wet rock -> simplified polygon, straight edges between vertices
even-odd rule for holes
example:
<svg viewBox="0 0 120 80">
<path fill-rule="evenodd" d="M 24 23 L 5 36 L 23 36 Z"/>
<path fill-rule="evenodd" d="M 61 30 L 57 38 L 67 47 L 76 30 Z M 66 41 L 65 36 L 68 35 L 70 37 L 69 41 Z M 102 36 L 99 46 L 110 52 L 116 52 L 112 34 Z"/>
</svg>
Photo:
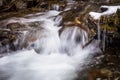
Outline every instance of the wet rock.
<svg viewBox="0 0 120 80">
<path fill-rule="evenodd" d="M 22 24 L 15 22 L 17 23 L 11 23 L 7 24 L 7 28 L 11 30 L 12 31 L 22 31 L 26 29 L 24 28 L 26 28 L 24 24 Z"/>
<path fill-rule="evenodd" d="M 103 38 L 104 33 L 106 35 L 106 41 L 109 41 L 107 39 L 110 39 L 110 36 L 108 35 L 114 35 L 118 34 L 117 37 L 119 37 L 119 35 L 120 31 L 119 33 L 120 27 L 119 29 L 120 22 L 119 24 L 120 20 L 120 17 L 118 16 L 119 12 L 119 9 L 116 13 L 109 15 L 107 15 L 101 16 L 99 20 L 96 20 L 94 19 L 90 16 L 88 16 L 87 20 L 87 24 L 90 29 L 91 32 L 93 32 L 97 33 L 98 31 L 98 26 L 101 28 L 99 29 L 101 34 L 100 35 L 101 41 Z M 95 38 L 94 36 L 96 35 L 99 36 L 97 34 L 93 35 L 95 34 L 90 34 L 92 38 L 92 36 Z M 113 39 L 112 36 L 111 39 Z"/>
<path fill-rule="evenodd" d="M 120 23 L 120 19 L 119 12 L 120 14 L 119 8 L 116 13 L 109 15 L 105 15 L 100 17 L 100 20 L 94 20 L 92 17 L 88 16 L 90 18 L 86 19 L 88 20 L 88 27 L 94 31 L 96 34 L 98 30 L 97 30 L 98 28 L 96 27 L 100 26 L 100 31 L 102 36 L 103 36 L 104 33 L 106 37 L 105 40 L 105 51 L 103 53 L 104 57 L 101 58 L 98 64 L 95 63 L 98 61 L 98 60 L 94 62 L 94 67 L 92 66 L 93 68 L 103 69 L 103 70 L 102 71 L 100 70 L 95 71 L 95 73 L 93 70 L 93 72 L 95 75 L 96 76 L 98 75 L 95 74 L 99 73 L 99 75 L 102 75 L 98 72 L 101 72 L 106 74 L 110 74 L 109 75 L 111 74 L 111 75 L 110 78 L 112 80 L 114 80 L 118 78 L 119 80 L 119 78 L 116 73 L 115 75 L 114 72 L 118 71 L 118 72 L 120 71 L 119 66 L 120 66 L 119 64 L 120 58 L 117 56 L 120 56 L 120 54 L 117 53 L 120 53 L 119 46 L 120 48 L 120 42 L 119 44 L 120 37 L 120 33 L 119 29 L 120 29 L 119 27 Z M 106 73 L 106 70 L 104 70 L 103 68 L 110 70 L 111 71 L 107 71 L 108 72 Z M 98 76 L 99 78 L 100 79 L 104 78 L 102 76 Z M 103 37 L 101 37 L 101 41 L 103 38 Z M 109 79 L 109 78 L 106 77 L 106 79 Z M 106 31 L 105 32 L 105 33 L 102 32 Z M 93 80 L 95 79 L 90 79 Z M 93 35 L 94 37 L 94 34 Z M 112 75 L 111 73 L 112 72 Z"/>
<path fill-rule="evenodd" d="M 89 77 L 89 80 L 96 80 L 98 78 L 104 79 L 108 79 L 112 76 L 112 72 L 110 70 L 106 69 L 94 69 L 90 71 L 88 75 L 89 75 L 88 79 Z"/>
<path fill-rule="evenodd" d="M 23 9 L 16 12 L 4 12 L 0 13 L 0 20 L 2 20 L 13 17 L 23 17 L 27 15 L 28 14 L 37 13 L 35 12 L 40 12 L 42 10 L 39 8 L 33 8 L 29 9 Z"/>
<path fill-rule="evenodd" d="M 102 57 L 97 59 L 97 60 L 94 61 L 96 62 L 91 61 L 92 62 L 94 62 L 90 65 L 92 65 L 91 68 L 89 68 L 90 71 L 89 76 L 91 79 L 92 80 L 97 79 L 95 78 L 99 79 L 97 78 L 101 79 L 105 79 L 104 78 L 108 80 L 108 79 L 113 80 L 118 79 L 119 80 L 120 76 L 120 72 L 119 74 L 120 71 L 119 66 L 120 68 L 119 62 L 120 60 L 119 55 L 120 57 L 119 51 L 120 53 L 119 46 L 115 45 L 117 46 L 110 46 L 109 44 L 109 47 L 106 47 L 105 52 L 101 55 L 104 55 Z M 95 63 L 97 62 L 99 61 L 99 63 L 97 64 Z M 100 55 L 97 56 L 100 57 Z M 112 44 L 114 44 L 113 42 Z M 108 76 L 110 77 L 107 77 Z"/>
<path fill-rule="evenodd" d="M 45 22 L 41 21 L 35 21 L 33 22 L 28 22 L 25 24 L 24 24 L 17 22 L 13 22 L 5 24 L 6 25 L 2 24 L 4 25 L 3 28 L 1 26 L 0 33 L 0 43 L 1 45 L 0 50 L 1 48 L 0 52 L 2 53 L 6 53 L 10 51 L 14 51 L 23 49 L 24 48 L 29 48 L 29 46 L 34 47 L 34 44 L 31 43 L 34 43 L 38 38 L 43 37 L 45 37 L 45 35 L 39 35 L 42 34 L 46 31 L 43 30 L 46 30 L 42 27 L 40 26 Z M 4 51 L 3 49 L 2 47 L 4 47 Z M 10 47 L 5 47 L 8 46 Z"/>
<path fill-rule="evenodd" d="M 39 0 L 28 0 L 26 1 L 27 5 L 27 8 L 31 8 L 36 6 L 39 2 Z"/>
<path fill-rule="evenodd" d="M 59 14 L 59 15 L 63 17 L 62 21 L 63 19 L 62 23 L 63 27 L 60 31 L 60 34 L 64 28 L 67 27 L 72 27 L 77 26 L 86 31 L 87 32 L 89 32 L 89 28 L 87 27 L 85 19 L 86 20 L 85 17 L 86 19 L 86 16 L 90 10 L 90 8 L 93 8 L 89 5 L 87 6 L 86 7 L 87 3 L 78 2 L 76 3 L 75 4 L 71 6 L 70 10 L 63 11 L 63 12 Z"/>
<path fill-rule="evenodd" d="M 72 5 L 71 6 L 69 10 L 66 10 L 59 14 L 63 17 L 63 21 L 65 22 L 68 21 L 73 21 L 75 17 L 78 17 L 76 16 L 80 15 L 80 13 L 84 11 L 86 7 L 87 4 L 85 3 L 76 3 Z M 73 15 L 73 13 L 74 13 L 74 14 Z"/>
<path fill-rule="evenodd" d="M 27 7 L 27 3 L 22 0 L 17 0 L 15 4 L 16 8 L 19 9 L 26 9 Z"/>
<path fill-rule="evenodd" d="M 15 33 L 10 31 L 0 30 L 0 36 L 1 34 L 0 39 L 0 45 L 1 43 L 0 52 L 1 54 L 0 55 L 4 53 L 7 53 L 7 51 L 14 50 L 12 51 L 16 50 L 15 47 L 18 47 L 14 45 L 14 40 L 15 42 L 18 38 L 18 34 Z"/>
<path fill-rule="evenodd" d="M 43 11 L 39 8 L 31 8 L 31 11 L 36 12 L 40 12 Z"/>
<path fill-rule="evenodd" d="M 25 34 L 25 30 L 26 32 L 30 30 L 28 29 L 30 28 L 26 27 L 26 25 L 16 22 L 12 22 L 14 23 L 9 23 L 5 25 L 3 24 L 5 26 L 1 27 L 0 28 L 0 45 L 1 43 L 0 52 L 1 54 L 0 55 L 6 53 L 13 51 L 15 51 L 23 48 L 23 45 L 22 47 L 24 40 Z"/>
<path fill-rule="evenodd" d="M 89 0 L 92 2 L 96 3 L 100 3 L 104 4 L 105 3 L 109 3 L 109 0 Z"/>
<path fill-rule="evenodd" d="M 0 38 L 1 42 L 2 40 L 9 37 L 9 35 L 7 35 L 11 32 L 8 31 L 0 30 L 0 36 L 1 34 Z"/>
<path fill-rule="evenodd" d="M 112 4 L 120 4 L 120 0 L 110 0 L 109 3 Z"/>
<path fill-rule="evenodd" d="M 115 13 L 111 15 L 107 16 L 102 16 L 100 19 L 100 25 L 102 26 L 103 24 L 104 27 L 101 28 L 106 28 L 108 31 L 109 33 L 109 30 L 113 31 L 113 33 L 117 31 L 118 31 L 119 19 L 120 17 L 118 15 L 119 11 L 118 13 Z M 105 24 L 106 26 L 104 26 Z M 110 31 L 110 33 L 111 33 L 111 32 Z"/>
<path fill-rule="evenodd" d="M 37 21 L 29 23 L 29 26 L 32 27 L 37 28 L 41 28 L 41 25 L 45 22 L 41 21 Z"/>
<path fill-rule="evenodd" d="M 60 34 L 64 28 L 67 27 L 77 26 L 86 31 L 87 32 L 89 32 L 89 36 L 91 36 L 91 34 L 94 35 L 98 32 L 95 31 L 97 31 L 96 24 L 94 24 L 95 27 L 94 27 L 96 30 L 93 29 L 93 24 L 94 23 L 90 22 L 92 23 L 91 28 L 87 28 L 91 25 L 87 25 L 87 20 L 86 20 L 88 13 L 92 10 L 98 10 L 99 6 L 100 5 L 94 5 L 93 7 L 93 4 L 82 1 L 77 1 L 79 2 L 76 2 L 69 7 L 69 5 L 67 6 L 65 10 L 66 11 L 61 12 L 63 13 L 58 14 L 63 17 L 63 19 L 62 23 L 63 27 L 60 31 Z M 67 11 L 67 7 L 69 8 Z M 89 22 L 88 24 L 90 24 Z"/>
<path fill-rule="evenodd" d="M 108 8 L 101 7 L 100 9 L 102 13 L 103 12 L 104 12 L 108 10 Z"/>
</svg>

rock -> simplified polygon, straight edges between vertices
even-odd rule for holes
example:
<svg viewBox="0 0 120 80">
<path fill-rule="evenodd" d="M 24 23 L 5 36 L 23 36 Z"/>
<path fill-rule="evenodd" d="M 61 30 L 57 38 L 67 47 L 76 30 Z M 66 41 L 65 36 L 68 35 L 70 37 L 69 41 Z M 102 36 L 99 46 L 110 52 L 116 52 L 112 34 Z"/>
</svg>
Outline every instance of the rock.
<svg viewBox="0 0 120 80">
<path fill-rule="evenodd" d="M 10 39 L 9 41 L 9 39 L 5 39 L 1 41 L 1 43 L 3 46 L 9 44 Z"/>
<path fill-rule="evenodd" d="M 24 31 L 29 31 L 28 27 L 26 27 L 26 25 L 16 22 L 12 23 L 9 23 L 5 25 L 3 23 L 4 27 L 1 27 L 0 32 L 0 45 L 1 43 L 0 52 L 1 54 L 6 53 L 13 51 L 15 51 L 23 48 L 23 46 L 22 46 L 24 41 L 25 33 Z"/>
<path fill-rule="evenodd" d="M 104 12 L 108 10 L 108 8 L 101 7 L 100 9 L 102 13 L 103 12 Z"/>
<path fill-rule="evenodd" d="M 106 35 L 112 34 L 113 35 L 119 33 L 120 27 L 119 28 L 120 23 L 120 19 L 118 15 L 119 14 L 119 10 L 118 9 L 117 13 L 116 13 L 109 15 L 105 15 L 100 17 L 100 20 L 94 20 L 92 17 L 88 16 L 87 21 L 87 23 L 88 27 L 96 33 L 98 32 L 98 26 L 100 26 L 101 40 L 102 38 L 102 34 L 103 36 L 105 32 Z M 107 37 L 109 37 L 108 35 Z"/>
<path fill-rule="evenodd" d="M 42 26 L 41 28 L 41 24 L 43 24 L 43 22 L 39 21 L 35 21 L 33 22 L 29 22 L 25 24 L 24 24 L 17 22 L 9 23 L 5 24 L 2 28 L 1 26 L 0 33 L 0 45 L 1 45 L 0 49 L 0 53 L 6 53 L 12 51 L 20 50 L 24 48 L 29 48 L 29 46 L 35 46 L 31 44 L 34 43 L 37 39 L 41 37 L 45 37 L 45 35 L 43 34 L 45 31 L 45 30 Z M 2 50 L 3 48 L 1 47 L 4 47 L 4 50 Z M 1 24 L 2 26 L 2 21 Z M 39 35 L 42 34 L 44 35 Z M 3 22 L 4 24 L 4 21 Z M 6 47 L 7 46 L 9 47 Z"/>
<path fill-rule="evenodd" d="M 101 74 L 103 74 L 109 77 L 112 76 L 112 72 L 110 70 L 106 69 L 101 69 L 100 73 L 101 71 Z"/>
<path fill-rule="evenodd" d="M 110 70 L 103 68 L 105 69 L 94 69 L 89 72 L 88 77 L 89 75 L 88 79 L 91 80 L 96 80 L 98 78 L 104 79 L 108 79 L 112 76 L 112 72 Z"/>
<path fill-rule="evenodd" d="M 80 2 L 76 3 L 72 6 L 70 10 L 64 11 L 62 13 L 58 14 L 63 17 L 63 22 L 62 20 L 63 24 L 62 22 L 63 27 L 60 31 L 60 34 L 64 28 L 67 27 L 72 27 L 77 26 L 86 31 L 87 32 L 89 32 L 89 29 L 86 24 L 86 20 L 85 22 L 86 18 L 85 20 L 87 13 L 88 15 L 89 9 L 92 7 L 88 6 L 85 6 L 88 4 L 86 3 L 85 3 Z"/>
<path fill-rule="evenodd" d="M 1 42 L 3 39 L 10 37 L 9 36 L 8 34 L 11 32 L 8 31 L 0 30 L 0 36 L 1 34 L 0 39 Z"/>
<path fill-rule="evenodd" d="M 22 0 L 17 0 L 15 3 L 16 8 L 19 9 L 26 9 L 27 7 L 27 3 Z"/>
<path fill-rule="evenodd" d="M 112 4 L 120 4 L 120 0 L 109 0 L 109 3 Z"/>
<path fill-rule="evenodd" d="M 14 32 L 15 31 L 22 31 L 26 29 L 24 28 L 26 28 L 24 24 L 21 24 L 17 22 L 15 23 L 11 23 L 7 24 L 7 28 Z"/>
<path fill-rule="evenodd" d="M 59 14 L 63 17 L 63 20 L 64 22 L 69 21 L 74 21 L 74 18 L 78 16 L 79 15 L 80 15 L 82 14 L 80 13 L 85 14 L 81 12 L 85 11 L 83 10 L 87 10 L 85 9 L 87 4 L 85 3 L 78 3 L 80 2 L 76 3 L 73 5 L 71 5 L 69 10 L 66 10 Z M 66 7 L 67 7 L 67 6 L 66 5 Z M 74 13 L 74 14 L 73 15 L 73 13 Z"/>
<path fill-rule="evenodd" d="M 41 21 L 34 21 L 36 22 L 32 22 L 28 23 L 30 27 L 39 28 L 41 28 L 41 24 L 45 23 Z"/>
<path fill-rule="evenodd" d="M 117 13 L 117 16 L 115 20 L 117 20 L 114 22 L 118 25 L 116 25 L 118 29 L 119 34 L 120 32 L 120 25 L 119 27 L 120 23 L 120 9 L 118 9 L 116 15 Z"/>
<path fill-rule="evenodd" d="M 27 5 L 27 8 L 32 8 L 36 6 L 39 2 L 39 0 L 28 0 L 26 1 Z"/>
<path fill-rule="evenodd" d="M 103 39 L 103 35 L 105 35 L 105 50 L 104 50 L 102 55 L 103 55 L 105 56 L 101 58 L 99 62 L 100 63 L 96 63 L 98 60 L 91 64 L 94 64 L 90 67 L 92 67 L 90 70 L 89 77 L 88 79 L 92 80 L 101 79 L 101 80 L 105 78 L 107 80 L 112 80 L 119 79 L 118 74 L 120 77 L 119 71 L 120 71 L 119 67 L 120 67 L 119 63 L 120 59 L 119 56 L 120 56 L 119 52 L 120 53 L 119 47 L 120 49 L 120 41 L 119 43 L 120 39 L 120 10 L 118 9 L 116 13 L 109 15 L 105 15 L 100 17 L 100 20 L 94 20 L 92 17 L 88 16 L 87 21 L 88 22 L 87 25 L 90 29 L 92 33 L 92 34 L 90 32 L 91 36 L 90 38 L 96 35 L 98 36 L 97 34 L 98 30 L 98 26 L 100 26 L 100 29 L 99 29 L 101 33 L 101 41 L 100 45 L 102 43 Z M 103 9 L 99 12 L 103 12 L 107 9 Z M 115 72 L 119 72 L 117 73 L 115 75 Z M 95 34 L 93 34 L 94 33 L 95 31 Z"/>
<path fill-rule="evenodd" d="M 18 38 L 18 34 L 17 34 L 13 32 L 9 31 L 5 30 L 7 31 L 3 30 L 0 30 L 0 36 L 1 34 L 0 39 L 1 46 L 0 51 L 1 54 L 6 53 L 8 52 L 6 51 L 15 50 L 14 40 L 15 42 Z M 8 47 L 7 48 L 7 46 L 8 46 Z M 16 47 L 17 47 L 17 46 L 16 45 Z M 3 47 L 3 48 L 2 49 L 2 47 Z M 2 50 L 3 49 L 5 50 Z"/>
<path fill-rule="evenodd" d="M 31 8 L 31 11 L 36 12 L 40 12 L 42 10 L 39 8 Z"/>
</svg>

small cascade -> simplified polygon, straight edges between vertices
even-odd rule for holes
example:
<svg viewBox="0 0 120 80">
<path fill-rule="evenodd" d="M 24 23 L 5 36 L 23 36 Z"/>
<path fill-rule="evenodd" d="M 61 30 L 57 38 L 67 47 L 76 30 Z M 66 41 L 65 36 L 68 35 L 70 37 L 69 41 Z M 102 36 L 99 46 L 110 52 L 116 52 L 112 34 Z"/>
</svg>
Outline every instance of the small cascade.
<svg viewBox="0 0 120 80">
<path fill-rule="evenodd" d="M 99 19 L 97 23 L 97 27 L 98 31 L 97 29 L 98 37 L 98 42 L 100 42 L 101 38 L 101 34 L 100 25 L 100 21 Z"/>
<path fill-rule="evenodd" d="M 103 29 L 103 31 L 101 31 L 100 20 L 101 19 L 98 19 L 97 26 L 97 31 L 98 43 L 101 44 L 100 47 L 104 52 L 105 48 L 105 43 L 106 39 L 105 41 L 106 37 L 106 29 Z"/>
<path fill-rule="evenodd" d="M 31 29 L 31 31 L 27 33 L 26 34 L 27 37 L 26 37 L 25 41 L 28 42 L 30 48 L 19 51 L 17 51 L 12 54 L 10 52 L 10 55 L 2 58 L 0 58 L 0 80 L 45 80 L 73 80 L 77 77 L 78 71 L 82 70 L 83 69 L 83 65 L 88 63 L 91 59 L 91 56 L 95 54 L 96 51 L 98 51 L 98 47 L 96 47 L 96 43 L 92 43 L 88 46 L 86 48 L 82 48 L 88 41 L 88 36 L 87 32 L 80 28 L 76 26 L 74 26 L 66 28 L 62 31 L 60 37 L 59 35 L 59 31 L 60 27 L 58 27 L 58 25 L 61 21 L 62 17 L 60 17 L 58 16 L 54 21 L 52 17 L 58 15 L 58 12 L 55 13 L 55 11 L 50 11 L 52 12 L 47 12 L 43 14 L 45 15 L 35 17 L 31 15 L 31 18 L 25 19 L 27 18 L 21 18 L 15 21 L 17 22 L 21 22 L 28 25 L 31 23 L 36 22 L 40 22 L 40 24 Z M 43 22 L 41 25 L 41 20 Z M 57 26 L 56 24 L 57 22 Z"/>
<path fill-rule="evenodd" d="M 60 27 L 57 27 L 53 21 L 54 18 L 55 20 L 55 16 L 59 14 L 59 12 L 54 10 L 53 10 L 46 12 L 42 12 L 34 14 L 26 15 L 25 17 L 21 17 L 17 18 L 17 17 L 10 18 L 2 21 L 0 22 L 4 24 L 0 26 L 5 26 L 5 28 L 10 24 L 10 27 L 14 26 L 13 27 L 15 26 L 14 25 L 18 27 L 21 27 L 17 30 L 17 28 L 15 28 L 16 30 L 12 30 L 8 28 L 8 29 L 1 29 L 1 32 L 2 30 L 4 34 L 4 31 L 7 35 L 4 36 L 6 36 L 6 40 L 5 38 L 4 43 L 7 43 L 7 45 L 5 44 L 4 46 L 1 42 L 0 45 L 0 54 L 1 52 L 0 56 L 3 56 L 18 50 L 21 50 L 25 48 L 26 50 L 26 48 L 31 49 L 29 45 L 34 45 L 33 42 L 35 40 L 39 38 L 40 37 L 39 34 L 41 34 L 43 32 L 46 34 L 47 31 L 51 33 L 48 35 L 50 35 L 54 33 L 57 34 L 57 30 L 58 31 Z M 16 39 L 13 41 L 11 41 L 11 38 L 13 37 L 8 37 L 8 35 L 11 36 L 12 36 Z M 50 23 L 48 24 L 46 24 L 46 23 Z M 45 23 L 44 25 L 43 23 L 44 23 Z"/>
<path fill-rule="evenodd" d="M 106 42 L 105 44 L 106 40 L 106 29 L 104 29 L 102 35 L 103 33 L 102 37 L 103 35 L 102 42 L 102 50 L 105 51 L 105 46 Z"/>
<path fill-rule="evenodd" d="M 66 28 L 62 33 L 60 36 L 61 42 L 61 50 L 63 53 L 67 53 L 67 54 L 72 55 L 76 52 L 73 52 L 77 50 L 77 49 L 81 50 L 83 46 L 87 43 L 88 39 L 87 33 L 83 30 L 79 29 L 81 28 L 75 27 L 69 27 L 71 28 Z"/>
<path fill-rule="evenodd" d="M 55 16 L 54 23 L 55 21 L 55 26 L 61 26 L 62 22 L 62 16 L 57 16 L 56 18 Z"/>
<path fill-rule="evenodd" d="M 54 10 L 59 11 L 59 7 L 61 7 L 57 4 L 54 4 L 53 7 Z"/>
</svg>

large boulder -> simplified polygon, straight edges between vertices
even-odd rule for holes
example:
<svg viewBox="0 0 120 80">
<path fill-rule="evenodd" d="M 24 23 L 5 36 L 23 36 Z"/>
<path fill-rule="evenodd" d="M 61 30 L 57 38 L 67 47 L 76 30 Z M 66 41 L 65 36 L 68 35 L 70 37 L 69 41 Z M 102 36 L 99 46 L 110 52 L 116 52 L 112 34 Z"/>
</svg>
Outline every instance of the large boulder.
<svg viewBox="0 0 120 80">
<path fill-rule="evenodd" d="M 30 31 L 29 30 L 26 26 L 25 28 L 25 25 L 17 22 L 13 22 L 11 23 L 6 23 L 6 25 L 2 24 L 4 25 L 1 25 L 0 32 L 0 52 L 1 54 L 9 52 L 18 50 L 23 48 L 23 45 L 22 47 L 24 39 L 26 31 Z"/>
</svg>

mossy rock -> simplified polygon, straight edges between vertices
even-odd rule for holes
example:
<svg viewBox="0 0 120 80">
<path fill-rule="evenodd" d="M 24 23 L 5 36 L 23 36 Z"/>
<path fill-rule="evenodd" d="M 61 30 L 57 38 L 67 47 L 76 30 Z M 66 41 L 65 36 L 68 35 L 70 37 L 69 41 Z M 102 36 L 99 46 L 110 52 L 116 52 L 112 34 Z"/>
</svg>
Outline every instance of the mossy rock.
<svg viewBox="0 0 120 80">
<path fill-rule="evenodd" d="M 102 16 L 100 20 L 101 20 L 100 23 L 101 21 L 100 25 L 101 23 L 101 27 L 105 29 L 105 28 L 109 31 L 117 32 L 120 27 L 120 16 L 119 18 L 118 13 L 113 14 L 108 16 Z"/>
<path fill-rule="evenodd" d="M 64 14 L 59 14 L 63 16 L 63 20 L 64 22 L 69 21 L 74 21 L 74 20 L 77 15 L 78 14 L 71 11 L 67 11 L 69 12 L 65 12 L 65 14 L 63 13 Z"/>
<path fill-rule="evenodd" d="M 108 30 L 106 31 L 111 33 L 112 32 L 116 32 L 117 30 L 117 28 L 112 26 L 109 26 L 108 24 L 104 24 L 106 25 L 101 26 L 102 30 Z"/>
</svg>

